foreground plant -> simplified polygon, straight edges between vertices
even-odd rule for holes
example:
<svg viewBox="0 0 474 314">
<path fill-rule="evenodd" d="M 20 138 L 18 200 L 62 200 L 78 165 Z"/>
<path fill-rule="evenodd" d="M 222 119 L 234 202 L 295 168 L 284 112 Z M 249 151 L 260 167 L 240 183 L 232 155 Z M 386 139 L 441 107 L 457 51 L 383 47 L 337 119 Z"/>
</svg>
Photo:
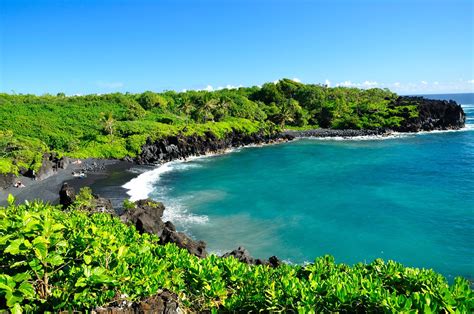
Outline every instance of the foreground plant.
<svg viewBox="0 0 474 314">
<path fill-rule="evenodd" d="M 370 264 L 358 264 L 351 267 L 343 264 L 336 264 L 331 256 L 320 257 L 312 264 L 303 266 L 295 265 L 283 265 L 274 269 L 267 266 L 253 266 L 241 263 L 232 257 L 223 259 L 212 255 L 205 259 L 200 259 L 171 244 L 160 246 L 156 236 L 145 234 L 141 235 L 132 227 L 126 226 L 117 219 L 106 214 L 91 214 L 82 210 L 62 211 L 56 207 L 38 202 L 16 205 L 10 197 L 10 206 L 0 209 L 0 309 L 10 310 L 15 313 L 54 310 L 89 310 L 101 306 L 116 305 L 125 301 L 136 301 L 155 294 L 162 289 L 168 289 L 177 294 L 182 308 L 199 311 L 213 309 L 225 311 L 273 311 L 326 312 L 339 311 L 362 312 L 432 312 L 465 313 L 474 311 L 473 293 L 467 280 L 458 277 L 450 287 L 444 277 L 430 270 L 407 268 L 396 262 L 377 260 Z"/>
</svg>

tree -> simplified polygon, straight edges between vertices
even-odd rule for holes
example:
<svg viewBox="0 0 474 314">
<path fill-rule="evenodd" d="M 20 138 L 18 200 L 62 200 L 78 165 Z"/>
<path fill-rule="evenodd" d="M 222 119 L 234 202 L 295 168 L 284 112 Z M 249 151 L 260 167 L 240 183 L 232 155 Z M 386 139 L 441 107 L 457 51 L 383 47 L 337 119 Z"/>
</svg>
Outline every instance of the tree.
<svg viewBox="0 0 474 314">
<path fill-rule="evenodd" d="M 112 115 L 113 114 L 109 112 L 108 114 L 101 113 L 101 119 L 104 129 L 106 132 L 110 137 L 113 140 L 114 131 L 115 127 L 115 122 L 116 122 Z"/>
<path fill-rule="evenodd" d="M 143 108 L 147 110 L 149 110 L 157 106 L 164 107 L 167 105 L 167 100 L 162 96 L 156 93 L 154 93 L 150 91 L 147 91 L 143 93 L 138 97 L 138 101 Z"/>
</svg>

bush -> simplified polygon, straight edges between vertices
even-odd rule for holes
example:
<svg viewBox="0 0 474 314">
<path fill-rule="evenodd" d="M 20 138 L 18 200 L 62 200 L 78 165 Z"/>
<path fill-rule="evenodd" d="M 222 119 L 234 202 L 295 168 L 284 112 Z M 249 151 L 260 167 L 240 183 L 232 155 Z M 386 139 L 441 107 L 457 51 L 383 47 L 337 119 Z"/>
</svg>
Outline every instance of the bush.
<svg viewBox="0 0 474 314">
<path fill-rule="evenodd" d="M 220 311 L 343 312 L 448 312 L 466 313 L 474 311 L 473 293 L 467 280 L 458 277 L 450 287 L 442 276 L 430 270 L 407 268 L 393 261 L 385 262 L 379 259 L 370 264 L 358 264 L 351 267 L 344 264 L 336 264 L 331 256 L 317 258 L 313 264 L 303 265 L 282 265 L 276 269 L 261 265 L 255 266 L 242 263 L 233 258 L 219 258 L 213 255 L 202 260 L 171 244 L 160 246 L 158 237 L 146 234 L 140 235 L 133 227 L 129 227 L 107 214 L 89 214 L 85 211 L 73 210 L 65 213 L 56 207 L 38 202 L 14 206 L 14 199 L 10 197 L 10 206 L 0 209 L 0 307 L 16 313 L 65 310 L 84 311 L 115 302 L 138 300 L 157 293 L 161 289 L 167 288 L 178 295 L 181 308 L 193 311 L 205 311 L 216 309 Z"/>
</svg>

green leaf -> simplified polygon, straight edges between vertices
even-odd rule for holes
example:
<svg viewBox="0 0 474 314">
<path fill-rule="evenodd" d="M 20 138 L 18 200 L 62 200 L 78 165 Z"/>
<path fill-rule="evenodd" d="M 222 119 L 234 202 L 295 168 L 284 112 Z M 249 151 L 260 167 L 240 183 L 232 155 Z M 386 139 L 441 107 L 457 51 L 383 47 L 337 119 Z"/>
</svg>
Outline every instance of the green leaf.
<svg viewBox="0 0 474 314">
<path fill-rule="evenodd" d="M 29 273 L 27 272 L 21 272 L 23 273 L 19 273 L 12 277 L 15 282 L 21 282 L 27 280 L 29 280 L 31 277 Z"/>
<path fill-rule="evenodd" d="M 36 256 L 41 260 L 44 260 L 46 257 L 48 253 L 48 249 L 47 244 L 49 243 L 44 237 L 40 236 L 33 240 L 33 245 Z"/>
<path fill-rule="evenodd" d="M 28 298 L 33 298 L 35 295 L 35 290 L 32 284 L 28 282 L 24 282 L 19 286 L 18 290 L 23 293 L 24 296 Z"/>
<path fill-rule="evenodd" d="M 20 314 L 22 313 L 22 309 L 20 305 L 18 304 L 20 303 L 15 303 L 11 311 L 12 314 Z"/>
<path fill-rule="evenodd" d="M 92 259 L 93 258 L 89 255 L 84 255 L 84 262 L 88 265 L 91 263 Z"/>
<path fill-rule="evenodd" d="M 23 239 L 17 239 L 12 241 L 11 241 L 9 245 L 7 247 L 4 252 L 7 253 L 11 253 L 9 254 L 15 255 L 20 253 L 20 245 L 23 244 Z"/>
<path fill-rule="evenodd" d="M 57 254 L 55 254 L 51 256 L 48 256 L 45 261 L 52 266 L 58 266 L 64 263 L 64 262 L 63 258 L 59 255 Z"/>
<path fill-rule="evenodd" d="M 9 234 L 5 235 L 0 237 L 0 245 L 5 245 L 7 242 L 13 235 Z"/>
<path fill-rule="evenodd" d="M 14 206 L 15 201 L 15 197 L 11 194 L 9 194 L 7 198 L 8 202 L 8 204 L 12 206 L 13 204 Z"/>
<path fill-rule="evenodd" d="M 13 287 L 11 287 L 5 284 L 0 282 L 0 290 L 6 291 L 7 292 L 11 292 L 13 291 Z"/>
</svg>

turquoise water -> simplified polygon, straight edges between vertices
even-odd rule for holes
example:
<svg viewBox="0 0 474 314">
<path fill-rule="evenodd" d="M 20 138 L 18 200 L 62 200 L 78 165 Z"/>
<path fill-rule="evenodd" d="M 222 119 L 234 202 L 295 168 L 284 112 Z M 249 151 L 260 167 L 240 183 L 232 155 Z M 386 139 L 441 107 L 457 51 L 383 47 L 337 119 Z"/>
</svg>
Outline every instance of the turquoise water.
<svg viewBox="0 0 474 314">
<path fill-rule="evenodd" d="M 163 201 L 168 208 L 167 218 L 176 223 L 177 227 L 208 243 L 208 250 L 221 254 L 243 244 L 253 256 L 265 258 L 275 254 L 282 259 L 296 263 L 312 261 L 315 257 L 327 254 L 335 255 L 336 261 L 345 263 L 370 262 L 376 258 L 393 259 L 409 266 L 432 268 L 450 278 L 459 275 L 474 279 L 474 130 L 411 135 L 386 139 L 360 140 L 326 140 L 304 139 L 284 144 L 263 147 L 245 148 L 225 155 L 202 158 L 182 163 L 171 163 L 155 171 L 154 175 L 148 175 L 148 194 L 155 199 Z M 474 117 L 474 104 L 464 106 L 469 116 Z"/>
</svg>

